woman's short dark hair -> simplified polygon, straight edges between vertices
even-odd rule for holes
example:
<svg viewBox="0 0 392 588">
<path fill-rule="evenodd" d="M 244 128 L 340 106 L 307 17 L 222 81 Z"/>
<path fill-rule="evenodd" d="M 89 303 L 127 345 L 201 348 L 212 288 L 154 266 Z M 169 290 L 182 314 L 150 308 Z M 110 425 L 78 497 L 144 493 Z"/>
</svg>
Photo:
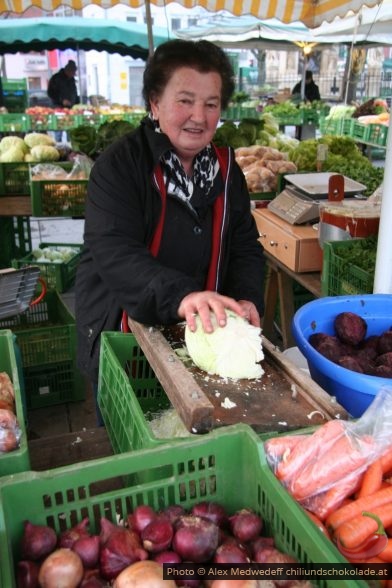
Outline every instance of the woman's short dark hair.
<svg viewBox="0 0 392 588">
<path fill-rule="evenodd" d="M 177 39 L 169 41 L 160 45 L 149 59 L 144 72 L 143 83 L 143 96 L 147 111 L 150 111 L 150 98 L 161 95 L 175 70 L 181 67 L 191 67 L 202 73 L 217 72 L 221 77 L 222 82 L 221 103 L 222 109 L 226 108 L 235 89 L 234 72 L 230 60 L 222 49 L 210 42 L 205 40 L 195 41 Z"/>
</svg>

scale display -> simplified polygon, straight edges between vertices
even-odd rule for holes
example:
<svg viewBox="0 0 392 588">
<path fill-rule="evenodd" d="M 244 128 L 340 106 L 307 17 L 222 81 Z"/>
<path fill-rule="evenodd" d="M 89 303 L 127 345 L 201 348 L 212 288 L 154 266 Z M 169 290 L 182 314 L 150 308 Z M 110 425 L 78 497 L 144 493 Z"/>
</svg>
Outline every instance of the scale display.
<svg viewBox="0 0 392 588">
<path fill-rule="evenodd" d="M 313 199 L 295 190 L 294 188 L 288 186 L 269 203 L 267 207 L 270 211 L 291 224 L 302 224 L 318 220 L 319 216 L 319 203 Z"/>
</svg>

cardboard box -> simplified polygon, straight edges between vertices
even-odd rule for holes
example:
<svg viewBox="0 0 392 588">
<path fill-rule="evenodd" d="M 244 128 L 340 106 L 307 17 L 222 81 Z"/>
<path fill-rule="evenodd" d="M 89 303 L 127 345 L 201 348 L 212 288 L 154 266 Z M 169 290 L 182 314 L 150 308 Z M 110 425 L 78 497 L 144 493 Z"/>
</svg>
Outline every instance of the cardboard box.
<svg viewBox="0 0 392 588">
<path fill-rule="evenodd" d="M 318 231 L 314 229 L 311 225 L 292 225 L 279 217 L 267 209 L 254 209 L 253 214 L 259 231 L 260 241 L 266 251 L 267 251 L 294 272 L 312 272 L 321 271 L 322 267 L 322 250 L 319 244 L 318 237 Z"/>
</svg>

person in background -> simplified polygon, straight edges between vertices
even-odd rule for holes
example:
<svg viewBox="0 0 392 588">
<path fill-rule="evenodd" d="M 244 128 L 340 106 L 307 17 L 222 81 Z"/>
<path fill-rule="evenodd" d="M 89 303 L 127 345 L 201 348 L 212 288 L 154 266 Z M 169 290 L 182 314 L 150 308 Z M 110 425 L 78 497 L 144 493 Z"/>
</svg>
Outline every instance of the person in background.
<svg viewBox="0 0 392 588">
<path fill-rule="evenodd" d="M 75 76 L 77 69 L 75 61 L 69 59 L 68 63 L 49 79 L 47 92 L 49 97 L 52 101 L 54 107 L 71 108 L 74 104 L 78 103 L 78 94 L 75 80 Z"/>
<path fill-rule="evenodd" d="M 85 215 L 84 244 L 75 284 L 75 304 L 78 345 L 78 366 L 97 390 L 100 335 L 102 331 L 120 330 L 121 322 L 126 329 L 128 316 L 145 325 L 168 325 L 185 321 L 193 331 L 196 327 L 195 318 L 199 314 L 205 332 L 213 331 L 212 312 L 221 328 L 226 324 L 226 311 L 230 309 L 258 327 L 263 310 L 264 256 L 250 207 L 250 200 L 244 175 L 236 163 L 232 148 L 216 148 L 212 142 L 222 110 L 226 108 L 234 89 L 234 71 L 224 51 L 208 41 L 173 40 L 160 45 L 147 63 L 144 74 L 143 95 L 148 114 L 136 130 L 123 136 L 107 148 L 94 163 L 89 181 Z"/>
<path fill-rule="evenodd" d="M 318 86 L 314 81 L 312 72 L 308 69 L 305 74 L 305 90 L 304 88 L 305 96 L 305 100 L 311 102 L 321 100 L 320 94 Z M 301 98 L 301 91 L 302 79 L 292 88 L 292 96 Z"/>
</svg>

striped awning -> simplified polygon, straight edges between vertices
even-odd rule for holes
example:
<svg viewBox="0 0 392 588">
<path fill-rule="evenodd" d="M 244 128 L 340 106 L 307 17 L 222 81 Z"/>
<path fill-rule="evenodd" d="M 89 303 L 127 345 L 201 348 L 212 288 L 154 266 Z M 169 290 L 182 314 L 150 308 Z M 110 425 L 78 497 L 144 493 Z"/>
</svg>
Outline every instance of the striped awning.
<svg viewBox="0 0 392 588">
<path fill-rule="evenodd" d="M 285 23 L 301 22 L 312 28 L 318 26 L 323 22 L 330 21 L 337 16 L 345 16 L 349 11 L 356 12 L 364 5 L 373 6 L 379 4 L 382 0 L 176 0 L 181 5 L 187 8 L 200 6 L 211 12 L 226 10 L 235 15 L 252 15 L 262 19 L 276 18 Z M 68 6 L 76 10 L 80 10 L 89 5 L 94 4 L 106 9 L 120 3 L 135 8 L 145 5 L 145 0 L 0 0 L 0 13 L 12 12 L 22 15 L 31 5 L 46 11 L 52 11 L 60 6 Z M 163 7 L 174 0 L 150 0 L 151 4 Z"/>
</svg>

